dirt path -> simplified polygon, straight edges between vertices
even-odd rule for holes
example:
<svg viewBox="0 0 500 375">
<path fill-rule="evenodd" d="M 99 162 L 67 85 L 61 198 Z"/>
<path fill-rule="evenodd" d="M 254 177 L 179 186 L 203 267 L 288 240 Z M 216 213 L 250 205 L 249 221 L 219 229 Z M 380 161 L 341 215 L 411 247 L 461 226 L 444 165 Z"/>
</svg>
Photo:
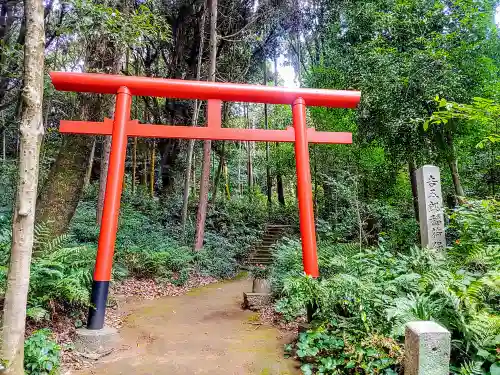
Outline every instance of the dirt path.
<svg viewBox="0 0 500 375">
<path fill-rule="evenodd" d="M 241 309 L 242 291 L 252 290 L 250 280 L 235 280 L 211 285 L 194 290 L 183 296 L 165 298 L 144 302 L 131 308 L 132 312 L 125 321 L 120 333 L 121 339 L 121 349 L 107 357 L 101 359 L 92 370 L 87 370 L 78 374 L 97 374 L 116 375 L 121 374 L 152 375 L 156 374 L 175 375 L 207 374 L 220 375 L 299 375 L 295 361 L 283 359 L 283 349 L 284 339 L 279 338 L 279 332 L 272 327 L 251 324 L 257 314 Z"/>
</svg>

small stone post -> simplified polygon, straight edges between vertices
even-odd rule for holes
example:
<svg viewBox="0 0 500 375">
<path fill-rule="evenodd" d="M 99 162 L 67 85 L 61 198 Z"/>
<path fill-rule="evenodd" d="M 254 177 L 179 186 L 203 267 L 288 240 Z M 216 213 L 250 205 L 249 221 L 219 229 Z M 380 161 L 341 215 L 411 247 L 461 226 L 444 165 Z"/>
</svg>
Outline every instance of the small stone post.
<svg viewBox="0 0 500 375">
<path fill-rule="evenodd" d="M 432 321 L 417 321 L 406 324 L 405 343 L 404 375 L 449 375 L 449 367 L 451 344 L 451 336 L 449 331 Z"/>
<path fill-rule="evenodd" d="M 419 218 L 421 238 L 421 243 L 422 247 L 441 249 L 446 247 L 446 243 L 444 223 L 443 204 L 441 189 L 440 171 L 438 167 L 430 165 L 426 165 L 416 171 L 419 211 Z"/>
</svg>

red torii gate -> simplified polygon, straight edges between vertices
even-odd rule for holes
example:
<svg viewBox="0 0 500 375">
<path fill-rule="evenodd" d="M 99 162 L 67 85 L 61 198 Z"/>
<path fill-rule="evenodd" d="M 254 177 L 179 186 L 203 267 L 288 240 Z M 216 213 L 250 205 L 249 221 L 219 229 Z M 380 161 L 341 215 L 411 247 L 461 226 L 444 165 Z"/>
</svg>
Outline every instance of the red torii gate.
<svg viewBox="0 0 500 375">
<path fill-rule="evenodd" d="M 67 133 L 112 135 L 112 140 L 107 181 L 92 289 L 87 328 L 95 330 L 103 328 L 117 229 L 124 174 L 128 136 L 160 138 L 173 138 L 211 140 L 295 142 L 298 199 L 304 271 L 313 278 L 319 275 L 308 143 L 352 144 L 352 133 L 318 132 L 306 126 L 306 105 L 345 108 L 355 108 L 360 100 L 360 92 L 355 91 L 305 89 L 294 89 L 253 85 L 193 81 L 98 74 L 63 72 L 51 72 L 51 78 L 56 90 L 65 91 L 110 94 L 116 94 L 114 120 L 106 119 L 102 122 L 72 121 L 61 121 L 60 132 Z M 206 127 L 152 125 L 139 123 L 130 119 L 132 96 L 151 96 L 171 98 L 208 100 L 208 123 Z M 235 129 L 221 127 L 221 101 L 229 101 L 292 105 L 293 125 L 285 130 Z"/>
</svg>

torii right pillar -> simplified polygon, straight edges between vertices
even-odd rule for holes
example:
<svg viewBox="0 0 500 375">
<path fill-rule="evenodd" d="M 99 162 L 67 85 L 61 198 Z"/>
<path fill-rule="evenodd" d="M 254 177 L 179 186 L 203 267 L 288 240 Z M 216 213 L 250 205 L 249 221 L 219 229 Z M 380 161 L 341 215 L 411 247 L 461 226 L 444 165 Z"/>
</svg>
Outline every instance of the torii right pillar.
<svg viewBox="0 0 500 375">
<path fill-rule="evenodd" d="M 309 151 L 309 143 L 307 137 L 306 112 L 306 103 L 302 98 L 298 98 L 293 102 L 292 109 L 293 122 L 295 133 L 295 149 L 296 159 L 297 185 L 299 212 L 300 228 L 301 235 L 304 270 L 306 274 L 315 278 L 319 276 L 315 223 L 314 214 L 311 177 Z"/>
</svg>

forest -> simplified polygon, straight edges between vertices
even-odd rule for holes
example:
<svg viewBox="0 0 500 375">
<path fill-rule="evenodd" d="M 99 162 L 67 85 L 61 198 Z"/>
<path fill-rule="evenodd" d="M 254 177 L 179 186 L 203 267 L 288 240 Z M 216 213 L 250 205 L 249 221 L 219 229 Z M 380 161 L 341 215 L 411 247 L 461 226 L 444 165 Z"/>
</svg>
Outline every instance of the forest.
<svg viewBox="0 0 500 375">
<path fill-rule="evenodd" d="M 59 133 L 60 120 L 102 121 L 114 117 L 114 96 L 56 91 L 48 74 L 53 71 L 80 72 L 308 88 L 362 91 L 357 109 L 307 107 L 307 125 L 321 131 L 353 133 L 351 145 L 309 145 L 320 278 L 307 277 L 302 269 L 294 143 L 129 138 L 110 293 L 128 280 L 152 280 L 158 289 L 194 285 L 199 278 L 229 281 L 248 268 L 248 260 L 269 225 L 283 225 L 291 229 L 273 245 L 271 264 L 250 268 L 250 273 L 271 280 L 273 301 L 270 307 L 275 324 L 303 320 L 310 306 L 315 306 L 310 329 L 285 347 L 285 354 L 298 360 L 302 374 L 404 374 L 404 324 L 418 320 L 434 320 L 451 332 L 450 374 L 500 375 L 500 164 L 500 3 L 489 0 L 0 0 L 0 294 L 2 298 L 1 364 L 6 374 L 58 374 L 64 367 L 64 357 L 72 350 L 66 337 L 86 323 L 109 165 L 111 137 Z M 446 247 L 438 250 L 420 246 L 416 169 L 429 164 L 440 168 L 445 209 Z M 207 101 L 135 96 L 130 116 L 144 124 L 207 126 Z M 286 130 L 293 123 L 291 106 L 222 102 L 222 128 Z"/>
</svg>

